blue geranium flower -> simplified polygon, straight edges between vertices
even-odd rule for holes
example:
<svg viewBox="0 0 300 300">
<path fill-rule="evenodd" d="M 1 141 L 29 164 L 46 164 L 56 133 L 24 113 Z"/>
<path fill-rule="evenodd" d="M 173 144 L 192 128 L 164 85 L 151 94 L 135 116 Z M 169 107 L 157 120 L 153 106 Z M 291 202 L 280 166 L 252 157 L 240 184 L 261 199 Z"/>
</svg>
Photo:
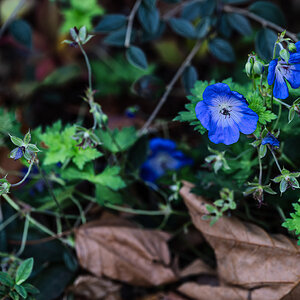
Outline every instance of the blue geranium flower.
<svg viewBox="0 0 300 300">
<path fill-rule="evenodd" d="M 262 139 L 262 145 L 264 145 L 268 144 L 272 147 L 278 147 L 280 146 L 280 142 L 276 139 L 274 135 L 272 135 L 269 131 L 266 136 Z"/>
<path fill-rule="evenodd" d="M 208 131 L 208 136 L 211 141 L 216 144 L 223 143 L 226 145 L 232 144 L 238 141 L 241 132 L 245 134 L 250 134 L 254 132 L 257 126 L 258 116 L 255 112 L 250 109 L 244 96 L 235 91 L 231 91 L 228 85 L 223 83 L 219 83 L 208 86 L 203 93 L 203 101 L 198 102 L 195 109 L 197 118 L 199 119 L 201 123 Z"/>
<path fill-rule="evenodd" d="M 182 151 L 178 150 L 175 142 L 171 140 L 167 139 L 159 138 L 154 138 L 150 140 L 150 148 L 151 152 L 148 158 L 144 163 L 141 168 L 141 178 L 146 181 L 151 182 L 155 182 L 159 178 L 165 174 L 167 170 L 177 170 L 185 166 L 192 165 L 193 160 L 185 155 Z"/>
<path fill-rule="evenodd" d="M 289 95 L 287 83 L 286 84 L 285 78 L 289 82 L 292 88 L 295 89 L 300 87 L 300 42 L 298 42 L 294 45 L 296 45 L 297 53 L 290 53 L 290 57 L 288 62 L 282 59 L 281 60 L 275 59 L 270 62 L 269 66 L 268 75 L 267 80 L 268 78 L 268 84 L 271 85 L 274 83 L 274 87 L 273 92 L 274 97 L 281 99 L 286 99 Z"/>
</svg>

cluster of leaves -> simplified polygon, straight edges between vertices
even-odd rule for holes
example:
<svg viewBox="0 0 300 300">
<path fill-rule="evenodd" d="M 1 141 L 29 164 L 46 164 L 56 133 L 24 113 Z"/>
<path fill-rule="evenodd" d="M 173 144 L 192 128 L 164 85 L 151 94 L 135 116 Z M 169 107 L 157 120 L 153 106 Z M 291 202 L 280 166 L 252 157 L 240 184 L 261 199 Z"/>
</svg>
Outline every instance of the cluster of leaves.
<svg viewBox="0 0 300 300">
<path fill-rule="evenodd" d="M 300 207 L 299 203 L 293 203 L 294 211 L 294 212 L 290 214 L 290 217 L 292 218 L 287 218 L 283 224 L 282 225 L 286 228 L 291 231 L 294 231 L 297 236 L 298 234 L 298 245 L 300 245 Z M 297 201 L 300 202 L 300 200 Z"/>
<path fill-rule="evenodd" d="M 0 272 L 0 296 L 4 298 L 9 297 L 14 300 L 24 299 L 31 300 L 35 300 L 35 295 L 39 294 L 39 290 L 32 285 L 25 282 L 29 277 L 32 271 L 33 265 L 33 259 L 29 258 L 21 262 L 22 263 L 17 262 L 13 262 L 11 266 L 7 272 Z M 16 270 L 14 265 L 17 263 L 19 265 Z"/>
<path fill-rule="evenodd" d="M 8 132 L 14 135 L 20 134 L 19 133 L 19 129 L 20 125 L 19 124 L 16 120 L 15 115 L 14 113 L 10 111 L 6 112 L 3 108 L 0 108 L 0 146 L 4 146 L 5 144 L 5 139 L 7 135 Z"/>
</svg>

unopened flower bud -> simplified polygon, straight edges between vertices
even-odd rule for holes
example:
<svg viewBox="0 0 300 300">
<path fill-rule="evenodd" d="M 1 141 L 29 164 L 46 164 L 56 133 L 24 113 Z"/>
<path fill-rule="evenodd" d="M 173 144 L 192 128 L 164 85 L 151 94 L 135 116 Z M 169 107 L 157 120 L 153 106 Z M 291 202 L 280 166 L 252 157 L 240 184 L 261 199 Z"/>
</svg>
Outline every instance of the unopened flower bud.
<svg viewBox="0 0 300 300">
<path fill-rule="evenodd" d="M 253 68 L 253 64 L 252 63 L 248 61 L 245 66 L 245 70 L 248 77 L 251 77 Z"/>
<path fill-rule="evenodd" d="M 261 75 L 264 71 L 264 67 L 262 63 L 258 61 L 255 61 L 253 67 L 253 73 L 256 75 Z"/>
<path fill-rule="evenodd" d="M 291 52 L 296 52 L 297 50 L 296 45 L 293 43 L 289 43 L 288 46 L 288 50 Z"/>
</svg>

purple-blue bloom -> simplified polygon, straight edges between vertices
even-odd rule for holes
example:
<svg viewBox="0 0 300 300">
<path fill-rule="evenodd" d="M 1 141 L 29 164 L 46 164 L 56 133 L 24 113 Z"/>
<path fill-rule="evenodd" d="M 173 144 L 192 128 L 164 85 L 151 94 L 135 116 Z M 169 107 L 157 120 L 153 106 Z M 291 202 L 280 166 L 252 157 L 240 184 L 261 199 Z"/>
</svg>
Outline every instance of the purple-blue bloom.
<svg viewBox="0 0 300 300">
<path fill-rule="evenodd" d="M 254 132 L 257 126 L 258 119 L 258 115 L 248 107 L 248 104 L 244 96 L 235 91 L 231 91 L 228 85 L 223 83 L 219 83 L 208 86 L 203 93 L 203 101 L 198 102 L 195 109 L 197 117 L 201 123 L 208 131 L 208 136 L 211 141 L 216 144 L 223 143 L 226 145 L 232 144 L 238 141 L 241 132 L 244 134 L 250 134 Z"/>
<path fill-rule="evenodd" d="M 143 180 L 150 182 L 155 182 L 159 178 L 163 176 L 168 170 L 177 170 L 185 166 L 191 165 L 193 164 L 193 160 L 185 155 L 182 151 L 178 150 L 175 142 L 171 140 L 167 139 L 159 138 L 154 138 L 150 140 L 150 145 L 149 145 L 151 152 L 149 156 L 142 166 L 140 175 Z"/>
<path fill-rule="evenodd" d="M 285 62 L 282 58 L 281 60 L 275 59 L 270 62 L 269 66 L 268 75 L 267 80 L 268 78 L 268 84 L 271 85 L 274 83 L 274 87 L 273 92 L 274 97 L 281 99 L 286 99 L 289 95 L 287 83 L 286 84 L 285 78 L 289 82 L 292 88 L 295 89 L 300 87 L 300 42 L 298 42 L 294 45 L 296 45 L 297 53 L 290 53 L 290 57 L 288 62 Z"/>
<path fill-rule="evenodd" d="M 23 147 L 18 147 L 14 149 L 10 152 L 10 158 L 14 158 L 12 159 L 17 160 L 21 158 L 22 157 L 23 157 L 25 151 L 25 147 L 21 146 Z"/>
<path fill-rule="evenodd" d="M 274 135 L 272 135 L 269 131 L 266 136 L 262 140 L 262 145 L 264 145 L 268 144 L 272 147 L 278 147 L 280 146 L 280 142 L 276 139 Z"/>
</svg>

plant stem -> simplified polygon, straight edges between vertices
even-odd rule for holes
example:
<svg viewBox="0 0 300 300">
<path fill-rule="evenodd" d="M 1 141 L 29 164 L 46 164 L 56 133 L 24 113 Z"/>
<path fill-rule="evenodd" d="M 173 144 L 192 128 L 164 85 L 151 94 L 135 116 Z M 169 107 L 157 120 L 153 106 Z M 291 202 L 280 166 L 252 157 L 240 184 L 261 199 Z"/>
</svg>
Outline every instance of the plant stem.
<svg viewBox="0 0 300 300">
<path fill-rule="evenodd" d="M 26 215 L 23 232 L 21 244 L 20 248 L 16 254 L 16 256 L 20 256 L 23 252 L 25 248 L 28 234 L 29 224 L 30 222 Z"/>
<path fill-rule="evenodd" d="M 286 103 L 274 97 L 273 99 L 277 102 L 286 107 L 289 109 L 291 108 L 291 105 L 289 105 Z"/>
<path fill-rule="evenodd" d="M 269 21 L 253 13 L 246 9 L 236 7 L 228 5 L 224 5 L 223 9 L 225 12 L 232 13 L 236 13 L 241 14 L 259 23 L 264 27 L 267 27 L 273 29 L 278 32 L 283 32 L 285 29 L 272 22 Z M 296 34 L 289 31 L 286 31 L 286 36 L 290 37 L 292 40 L 297 41 L 298 41 L 297 35 Z"/>
<path fill-rule="evenodd" d="M 286 219 L 286 217 L 282 209 L 279 205 L 276 205 L 276 210 L 277 208 L 278 212 L 284 222 Z"/>
<path fill-rule="evenodd" d="M 282 169 L 281 168 L 274 152 L 268 144 L 268 147 L 272 154 L 275 162 L 277 166 L 278 170 L 279 168 L 280 173 L 282 173 Z"/>
<path fill-rule="evenodd" d="M 276 128 L 279 122 L 280 117 L 281 117 L 282 110 L 282 106 L 279 102 L 279 105 L 278 116 L 274 125 L 273 129 L 277 129 Z"/>
<path fill-rule="evenodd" d="M 11 184 L 11 187 L 15 187 L 20 185 L 26 180 L 30 173 L 33 165 L 33 162 L 31 162 L 29 166 L 26 174 L 25 175 L 22 180 L 17 183 L 13 184 Z"/>
<path fill-rule="evenodd" d="M 263 172 L 262 167 L 262 162 L 259 152 L 259 151 L 257 148 L 258 154 L 259 168 L 259 177 L 258 181 L 259 185 L 262 185 L 262 170 Z"/>
<path fill-rule="evenodd" d="M 15 214 L 11 216 L 6 220 L 0 224 L 0 232 L 6 228 L 6 226 L 7 226 L 16 219 L 19 215 L 19 213 L 15 213 Z"/>
<path fill-rule="evenodd" d="M 130 47 L 130 44 L 132 31 L 134 19 L 140 5 L 141 5 L 142 1 L 143 0 L 137 0 L 134 5 L 128 18 L 128 24 L 126 32 L 125 42 L 124 45 L 126 48 Z"/>
<path fill-rule="evenodd" d="M 187 66 L 189 65 L 191 61 L 197 53 L 199 50 L 201 46 L 201 42 L 199 39 L 195 45 L 180 67 L 166 88 L 166 89 L 163 95 L 152 113 L 140 131 L 140 135 L 147 133 L 149 127 L 155 118 L 166 101 L 175 84 L 182 74 Z"/>
<path fill-rule="evenodd" d="M 88 77 L 89 89 L 91 93 L 93 89 L 92 88 L 92 73 L 91 66 L 89 60 L 89 59 L 86 52 L 82 46 L 80 42 L 79 41 L 78 45 L 85 59 L 86 64 L 88 72 Z"/>
</svg>

